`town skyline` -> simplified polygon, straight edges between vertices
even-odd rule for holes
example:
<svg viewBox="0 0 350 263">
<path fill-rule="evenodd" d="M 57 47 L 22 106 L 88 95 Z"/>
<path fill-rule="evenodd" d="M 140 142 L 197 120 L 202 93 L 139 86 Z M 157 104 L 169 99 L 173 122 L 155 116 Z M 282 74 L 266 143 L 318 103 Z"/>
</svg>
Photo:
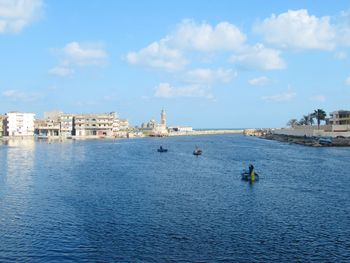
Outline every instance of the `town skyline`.
<svg viewBox="0 0 350 263">
<path fill-rule="evenodd" d="M 283 127 L 289 119 L 320 107 L 328 113 L 337 110 L 347 110 L 350 93 L 349 49 L 350 45 L 350 9 L 347 1 L 338 1 L 332 4 L 303 1 L 284 2 L 266 1 L 263 6 L 257 0 L 238 4 L 225 0 L 213 3 L 194 0 L 190 1 L 160 1 L 119 3 L 94 1 L 88 3 L 63 1 L 22 0 L 0 2 L 0 41 L 2 77 L 0 83 L 0 113 L 13 111 L 34 113 L 40 118 L 45 111 L 60 110 L 67 112 L 87 113 L 115 111 L 129 120 L 132 125 L 138 125 L 159 115 L 159 109 L 164 108 L 173 124 L 191 125 L 195 128 L 222 128 Z"/>
</svg>

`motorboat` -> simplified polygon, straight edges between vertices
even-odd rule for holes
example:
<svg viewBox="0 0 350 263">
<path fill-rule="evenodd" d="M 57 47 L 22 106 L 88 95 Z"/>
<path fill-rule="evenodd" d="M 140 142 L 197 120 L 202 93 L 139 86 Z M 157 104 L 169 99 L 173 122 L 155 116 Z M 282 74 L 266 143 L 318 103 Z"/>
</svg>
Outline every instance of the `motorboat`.
<svg viewBox="0 0 350 263">
<path fill-rule="evenodd" d="M 166 152 L 169 150 L 167 149 L 166 149 L 161 146 L 160 147 L 160 148 L 156 150 L 159 152 Z"/>
<path fill-rule="evenodd" d="M 198 156 L 202 154 L 202 150 L 198 148 L 197 148 L 193 151 L 193 155 L 194 155 Z"/>
<path fill-rule="evenodd" d="M 252 180 L 251 176 L 248 171 L 244 170 L 241 174 L 241 176 L 242 180 L 252 182 Z M 259 179 L 259 174 L 255 172 L 254 173 L 255 176 L 254 181 L 258 181 Z"/>
</svg>

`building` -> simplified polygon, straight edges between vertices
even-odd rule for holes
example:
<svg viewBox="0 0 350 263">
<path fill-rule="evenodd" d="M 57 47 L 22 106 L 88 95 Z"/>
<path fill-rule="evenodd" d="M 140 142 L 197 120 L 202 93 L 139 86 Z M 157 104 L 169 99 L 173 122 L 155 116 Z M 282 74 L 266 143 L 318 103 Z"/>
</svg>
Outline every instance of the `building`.
<svg viewBox="0 0 350 263">
<path fill-rule="evenodd" d="M 4 132 L 5 130 L 4 128 L 5 116 L 1 115 L 0 116 L 0 137 L 4 136 Z"/>
<path fill-rule="evenodd" d="M 166 129 L 166 114 L 164 110 L 165 109 L 162 109 L 161 114 L 161 126 Z"/>
<path fill-rule="evenodd" d="M 119 125 L 119 130 L 122 131 L 128 131 L 130 129 L 130 125 L 128 120 L 126 119 L 118 119 Z"/>
<path fill-rule="evenodd" d="M 41 137 L 51 137 L 60 136 L 61 134 L 61 125 L 60 118 L 64 113 L 61 111 L 53 111 L 51 112 L 44 112 L 44 118 L 35 120 L 35 134 Z"/>
<path fill-rule="evenodd" d="M 340 111 L 335 111 L 330 113 L 330 118 L 329 120 L 330 124 L 335 125 L 350 125 L 350 111 L 342 110 L 338 110 Z"/>
<path fill-rule="evenodd" d="M 61 123 L 57 120 L 47 119 L 36 119 L 34 122 L 35 130 L 35 134 L 41 137 L 47 137 L 60 136 L 61 129 L 60 124 Z"/>
<path fill-rule="evenodd" d="M 10 113 L 6 113 L 5 124 L 5 135 L 12 137 L 13 136 L 33 136 L 34 134 L 34 119 L 35 115 L 36 114 L 32 113 L 8 112 Z"/>
<path fill-rule="evenodd" d="M 73 134 L 78 137 L 82 136 L 86 136 L 88 137 L 92 136 L 101 137 L 108 137 L 113 136 L 113 126 L 115 118 L 115 113 L 108 113 L 104 114 L 85 114 L 75 115 L 74 118 Z"/>
<path fill-rule="evenodd" d="M 73 135 L 74 123 L 74 115 L 70 114 L 63 114 L 59 116 L 60 129 L 60 133 L 62 137 L 70 137 Z"/>
<path fill-rule="evenodd" d="M 50 112 L 44 112 L 44 119 L 47 120 L 51 120 L 58 121 L 60 117 L 61 116 L 65 113 L 61 111 L 52 111 Z"/>
</svg>

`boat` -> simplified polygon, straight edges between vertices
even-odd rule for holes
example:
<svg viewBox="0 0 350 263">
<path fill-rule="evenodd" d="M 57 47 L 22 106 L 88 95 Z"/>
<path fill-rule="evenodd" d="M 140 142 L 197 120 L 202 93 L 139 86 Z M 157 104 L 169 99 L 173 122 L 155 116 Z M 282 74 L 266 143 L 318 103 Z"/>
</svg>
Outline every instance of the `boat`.
<svg viewBox="0 0 350 263">
<path fill-rule="evenodd" d="M 160 148 L 156 150 L 159 152 L 166 152 L 169 150 L 167 149 L 166 149 L 161 146 L 160 147 Z"/>
<path fill-rule="evenodd" d="M 197 147 L 196 148 L 193 152 L 193 156 L 194 155 L 198 156 L 202 154 L 202 150 Z"/>
<path fill-rule="evenodd" d="M 332 139 L 334 138 L 325 136 L 324 137 L 320 137 L 318 142 L 320 143 L 318 144 L 324 145 L 328 145 L 332 144 Z"/>
<path fill-rule="evenodd" d="M 248 171 L 243 171 L 241 174 L 241 176 L 242 180 L 247 181 L 248 181 L 252 182 L 251 177 Z M 259 179 L 259 174 L 255 172 L 254 175 L 255 173 L 255 180 L 253 181 L 258 181 Z"/>
</svg>

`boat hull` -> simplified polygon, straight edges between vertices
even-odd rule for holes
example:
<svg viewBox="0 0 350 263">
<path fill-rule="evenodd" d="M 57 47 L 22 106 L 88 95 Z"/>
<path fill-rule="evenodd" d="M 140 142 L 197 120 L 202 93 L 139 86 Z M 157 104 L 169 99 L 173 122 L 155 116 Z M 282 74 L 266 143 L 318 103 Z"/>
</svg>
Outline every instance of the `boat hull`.
<svg viewBox="0 0 350 263">
<path fill-rule="evenodd" d="M 241 179 L 244 181 L 250 181 L 251 183 L 252 179 L 249 173 L 248 172 L 245 172 L 241 173 Z M 259 176 L 256 172 L 255 174 L 255 180 L 253 181 L 259 181 Z"/>
</svg>

